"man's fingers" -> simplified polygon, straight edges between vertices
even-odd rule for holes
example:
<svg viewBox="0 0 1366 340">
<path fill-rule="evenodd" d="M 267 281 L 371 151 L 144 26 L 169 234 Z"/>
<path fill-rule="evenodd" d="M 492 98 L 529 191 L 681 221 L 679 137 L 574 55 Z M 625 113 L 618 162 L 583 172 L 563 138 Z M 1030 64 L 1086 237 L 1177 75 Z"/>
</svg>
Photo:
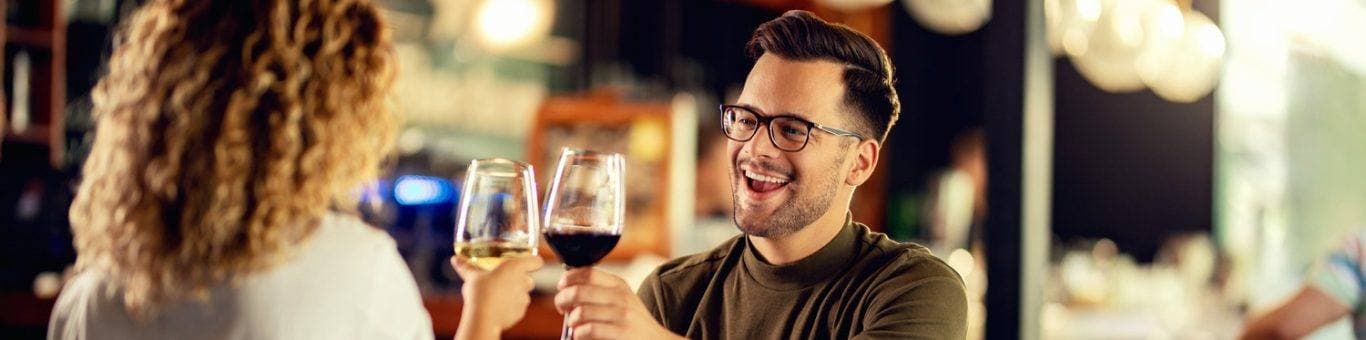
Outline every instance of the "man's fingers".
<svg viewBox="0 0 1366 340">
<path fill-rule="evenodd" d="M 566 317 L 566 324 L 571 327 L 589 323 L 616 323 L 623 322 L 626 318 L 626 309 L 614 306 L 594 305 L 581 305 L 573 309 Z"/>
<path fill-rule="evenodd" d="M 557 308 L 562 314 L 567 313 L 575 307 L 585 305 L 621 305 L 621 296 L 613 289 L 602 287 L 587 285 L 571 286 L 561 290 L 555 297 L 555 303 Z"/>
<path fill-rule="evenodd" d="M 570 286 L 581 285 L 590 285 L 608 287 L 627 287 L 625 281 L 614 275 L 601 271 L 591 268 L 575 268 L 568 271 L 562 276 L 557 286 L 560 290 Z"/>
</svg>

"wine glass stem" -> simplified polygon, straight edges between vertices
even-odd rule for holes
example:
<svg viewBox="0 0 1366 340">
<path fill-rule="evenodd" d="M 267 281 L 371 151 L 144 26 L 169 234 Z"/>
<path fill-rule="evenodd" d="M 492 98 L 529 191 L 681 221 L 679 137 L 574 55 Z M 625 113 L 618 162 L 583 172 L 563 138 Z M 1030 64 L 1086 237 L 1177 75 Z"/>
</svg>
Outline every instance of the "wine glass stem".
<svg viewBox="0 0 1366 340">
<path fill-rule="evenodd" d="M 573 337 L 573 329 L 569 327 L 568 321 L 566 320 L 562 327 L 562 331 L 560 339 L 563 340 L 571 340 Z"/>
<path fill-rule="evenodd" d="M 562 340 L 569 340 L 573 339 L 573 330 L 570 325 L 568 318 L 570 314 L 566 313 L 563 320 L 562 325 L 562 330 L 560 338 Z M 574 269 L 575 267 L 565 265 L 566 271 Z M 572 313 L 572 309 L 571 311 L 568 313 Z"/>
</svg>

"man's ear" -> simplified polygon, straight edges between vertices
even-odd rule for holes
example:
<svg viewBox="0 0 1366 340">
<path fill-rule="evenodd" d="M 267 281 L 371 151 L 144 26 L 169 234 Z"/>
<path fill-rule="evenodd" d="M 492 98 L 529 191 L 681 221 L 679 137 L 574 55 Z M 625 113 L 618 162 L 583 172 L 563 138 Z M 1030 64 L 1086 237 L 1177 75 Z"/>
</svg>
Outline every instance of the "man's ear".
<svg viewBox="0 0 1366 340">
<path fill-rule="evenodd" d="M 878 142 L 871 140 L 860 141 L 855 151 L 853 166 L 846 177 L 845 184 L 852 186 L 858 186 L 862 184 L 870 178 L 877 164 L 881 146 Z"/>
</svg>

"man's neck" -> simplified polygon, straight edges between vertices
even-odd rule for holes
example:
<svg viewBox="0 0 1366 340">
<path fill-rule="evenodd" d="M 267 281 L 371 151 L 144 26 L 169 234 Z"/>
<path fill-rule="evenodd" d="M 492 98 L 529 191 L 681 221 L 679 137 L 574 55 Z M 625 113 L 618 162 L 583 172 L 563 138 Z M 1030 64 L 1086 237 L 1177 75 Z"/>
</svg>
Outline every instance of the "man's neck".
<svg viewBox="0 0 1366 340">
<path fill-rule="evenodd" d="M 793 233 L 774 237 L 747 236 L 764 260 L 772 265 L 784 265 L 796 262 L 813 254 L 829 243 L 838 234 L 845 224 L 848 210 L 847 205 L 844 209 L 832 208 L 815 221 Z"/>
</svg>

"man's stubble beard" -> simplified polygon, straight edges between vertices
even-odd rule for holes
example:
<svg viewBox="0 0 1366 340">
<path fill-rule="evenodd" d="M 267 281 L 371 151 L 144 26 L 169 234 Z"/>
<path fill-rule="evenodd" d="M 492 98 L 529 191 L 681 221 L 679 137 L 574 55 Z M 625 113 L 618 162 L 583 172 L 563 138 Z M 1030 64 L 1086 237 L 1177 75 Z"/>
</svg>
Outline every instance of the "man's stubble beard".
<svg viewBox="0 0 1366 340">
<path fill-rule="evenodd" d="M 816 182 L 812 190 L 804 190 L 804 185 L 792 186 L 798 183 L 789 183 L 787 189 L 791 189 L 794 194 L 790 200 L 782 204 L 764 220 L 743 214 L 738 186 L 747 185 L 747 179 L 740 175 L 738 162 L 732 163 L 732 188 L 734 221 L 741 232 L 747 235 L 768 238 L 782 237 L 800 231 L 828 212 L 834 199 L 836 189 L 841 177 L 840 167 L 844 162 L 846 157 L 843 153 L 838 159 L 822 172 L 828 174 L 827 180 Z"/>
</svg>

